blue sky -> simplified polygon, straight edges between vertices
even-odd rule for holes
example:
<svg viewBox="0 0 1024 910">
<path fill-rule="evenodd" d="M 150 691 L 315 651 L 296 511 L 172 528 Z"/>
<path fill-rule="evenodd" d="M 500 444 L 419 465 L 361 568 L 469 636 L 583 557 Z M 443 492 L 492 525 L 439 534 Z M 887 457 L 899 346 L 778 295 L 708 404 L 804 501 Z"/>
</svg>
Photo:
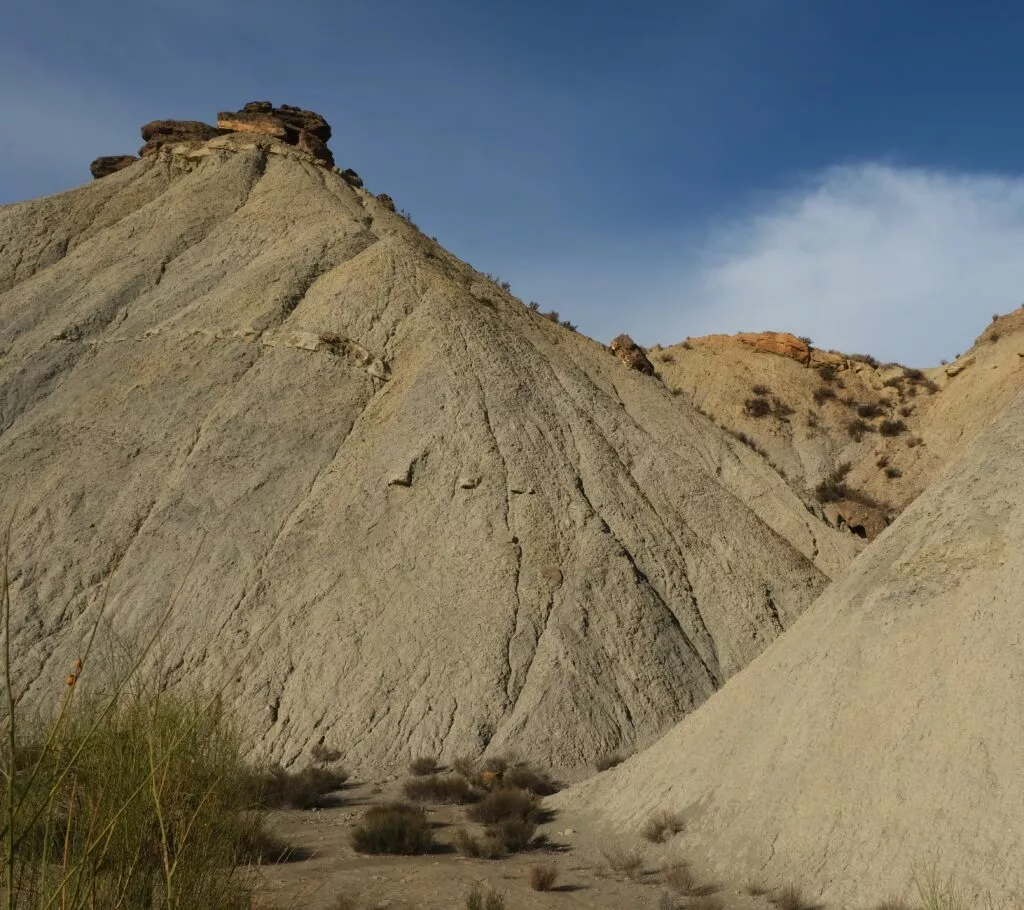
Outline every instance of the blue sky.
<svg viewBox="0 0 1024 910">
<path fill-rule="evenodd" d="M 1018 93 L 1024 74 L 1024 7 L 1004 2 L 921 2 L 917 0 L 714 0 L 710 2 L 415 2 L 408 0 L 270 3 L 266 0 L 40 1 L 8 5 L 0 38 L 0 204 L 85 183 L 93 156 L 136 151 L 142 122 L 167 117 L 207 120 L 256 98 L 297 104 L 323 112 L 335 130 L 331 146 L 340 165 L 356 168 L 372 190 L 389 192 L 423 229 L 473 265 L 509 280 L 523 300 L 537 299 L 603 341 L 624 330 L 648 345 L 714 331 L 784 329 L 811 336 L 820 344 L 923 365 L 964 349 L 993 314 L 1024 302 L 1024 125 Z"/>
</svg>

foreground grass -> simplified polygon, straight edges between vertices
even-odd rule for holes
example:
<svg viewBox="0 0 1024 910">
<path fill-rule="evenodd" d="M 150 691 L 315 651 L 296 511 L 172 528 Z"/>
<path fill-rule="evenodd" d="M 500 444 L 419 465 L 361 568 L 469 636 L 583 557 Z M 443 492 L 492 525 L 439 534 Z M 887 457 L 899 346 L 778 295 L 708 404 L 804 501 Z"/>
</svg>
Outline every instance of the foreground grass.
<svg viewBox="0 0 1024 910">
<path fill-rule="evenodd" d="M 286 849 L 266 833 L 253 796 L 254 772 L 245 766 L 241 738 L 221 709 L 219 695 L 172 695 L 144 681 L 140 669 L 167 617 L 160 621 L 149 645 L 117 681 L 82 687 L 103 674 L 89 664 L 99 616 L 50 710 L 31 715 L 21 705 L 22 687 L 15 681 L 11 660 L 11 604 L 6 545 L 0 546 L 0 622 L 2 629 L 3 716 L 0 720 L 0 855 L 0 906 L 6 910 L 157 910 L 214 907 L 224 910 L 248 910 L 254 902 L 244 869 L 248 864 L 283 858 Z"/>
</svg>

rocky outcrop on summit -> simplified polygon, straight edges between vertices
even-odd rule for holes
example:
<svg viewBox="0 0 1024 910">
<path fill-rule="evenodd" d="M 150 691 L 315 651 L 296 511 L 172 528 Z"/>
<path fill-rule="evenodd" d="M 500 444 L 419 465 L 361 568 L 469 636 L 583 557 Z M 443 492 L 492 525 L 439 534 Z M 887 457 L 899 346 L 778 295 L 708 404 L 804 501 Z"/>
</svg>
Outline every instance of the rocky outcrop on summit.
<svg viewBox="0 0 1024 910">
<path fill-rule="evenodd" d="M 331 137 L 331 128 L 324 118 L 317 113 L 289 105 L 274 107 L 270 101 L 248 102 L 240 111 L 218 113 L 218 126 L 226 132 L 253 132 L 271 136 L 293 145 L 328 166 L 334 166 L 333 157 L 326 144 Z"/>
<path fill-rule="evenodd" d="M 164 145 L 185 142 L 204 142 L 223 134 L 218 128 L 199 121 L 169 120 L 155 120 L 142 126 L 140 132 L 145 143 L 139 151 L 140 156 L 145 157 L 154 154 Z"/>
<path fill-rule="evenodd" d="M 0 209 L 0 523 L 17 510 L 11 542 L 12 649 L 19 679 L 36 680 L 25 697 L 49 702 L 99 608 L 108 567 L 115 567 L 102 618 L 129 644 L 147 639 L 174 597 L 158 646 L 172 681 L 223 691 L 225 705 L 267 758 L 291 762 L 322 740 L 341 750 L 356 769 L 404 765 L 411 755 L 515 752 L 560 767 L 581 765 L 612 749 L 635 750 L 692 710 L 782 633 L 851 559 L 859 543 L 816 520 L 765 461 L 644 376 L 622 367 L 599 343 L 555 325 L 420 234 L 408 221 L 288 143 L 254 133 L 233 133 L 199 144 L 169 145 L 131 166 L 132 180 L 114 177 L 56 196 Z"/>
<path fill-rule="evenodd" d="M 90 166 L 90 171 L 93 177 L 97 179 L 107 176 L 125 168 L 139 160 L 138 156 L 128 155 L 117 155 L 113 156 L 102 156 L 94 160 Z"/>
<path fill-rule="evenodd" d="M 636 344 L 628 334 L 620 334 L 610 343 L 609 350 L 615 355 L 627 366 L 645 375 L 653 375 L 655 371 L 653 365 L 644 352 L 643 348 Z"/>
<path fill-rule="evenodd" d="M 275 107 L 268 101 L 249 102 L 239 112 L 223 112 L 218 115 L 218 127 L 200 121 L 165 119 L 152 121 L 142 126 L 140 131 L 145 144 L 139 149 L 139 156 L 146 158 L 156 154 L 164 146 L 186 143 L 204 143 L 230 133 L 252 133 L 269 137 L 294 146 L 325 167 L 334 167 L 334 157 L 326 144 L 331 136 L 331 127 L 320 114 L 290 105 Z M 115 155 L 96 158 L 89 167 L 94 178 L 108 176 L 138 159 L 134 156 Z"/>
</svg>

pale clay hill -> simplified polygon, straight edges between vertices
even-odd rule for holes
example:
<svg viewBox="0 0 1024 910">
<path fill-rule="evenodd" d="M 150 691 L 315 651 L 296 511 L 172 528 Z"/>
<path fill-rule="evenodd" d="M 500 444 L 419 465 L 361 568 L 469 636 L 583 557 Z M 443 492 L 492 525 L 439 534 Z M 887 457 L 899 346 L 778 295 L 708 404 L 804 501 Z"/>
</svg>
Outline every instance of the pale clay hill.
<svg viewBox="0 0 1024 910">
<path fill-rule="evenodd" d="M 932 482 L 942 466 L 981 430 L 1024 385 L 1024 307 L 994 319 L 971 348 L 951 363 L 927 370 L 908 369 L 896 364 L 880 364 L 865 355 L 846 355 L 818 349 L 784 332 L 702 337 L 647 352 L 659 375 L 677 396 L 760 451 L 808 504 L 821 506 L 827 519 L 873 538 Z"/>
<path fill-rule="evenodd" d="M 831 906 L 872 906 L 892 895 L 917 896 L 906 890 L 913 873 L 955 874 L 964 887 L 1010 907 L 1024 889 L 1024 777 L 1020 772 L 1024 710 L 1024 618 L 1020 593 L 1024 585 L 1024 510 L 1020 507 L 1024 480 L 1024 394 L 1015 396 L 987 429 L 950 462 L 935 482 L 872 544 L 779 641 L 656 745 L 617 768 L 556 797 L 554 802 L 579 829 L 633 835 L 653 811 L 680 811 L 686 830 L 670 844 L 674 854 L 691 857 L 707 880 L 760 881 L 773 886 L 793 881 Z"/>
<path fill-rule="evenodd" d="M 216 688 L 265 756 L 293 762 L 320 742 L 339 748 L 355 768 L 395 767 L 414 755 L 514 751 L 556 767 L 579 766 L 610 750 L 642 747 L 705 700 L 782 633 L 849 563 L 862 543 L 812 514 L 766 461 L 672 396 L 659 380 L 629 369 L 601 345 L 548 321 L 428 239 L 353 174 L 302 148 L 303 133 L 230 132 L 232 113 L 210 139 L 151 124 L 141 160 L 123 156 L 92 184 L 60 195 L 0 208 L 0 515 L 15 515 L 10 545 L 16 674 L 31 681 L 28 699 L 52 698 L 82 645 L 112 571 L 101 639 L 136 653 L 173 600 L 156 654 L 169 679 Z"/>
</svg>

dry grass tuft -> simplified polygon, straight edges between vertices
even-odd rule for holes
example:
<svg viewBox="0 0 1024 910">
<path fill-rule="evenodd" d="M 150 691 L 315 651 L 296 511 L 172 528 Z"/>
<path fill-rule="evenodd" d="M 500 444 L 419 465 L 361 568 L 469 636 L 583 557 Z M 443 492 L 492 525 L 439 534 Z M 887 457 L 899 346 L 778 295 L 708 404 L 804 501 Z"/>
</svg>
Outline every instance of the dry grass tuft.
<svg viewBox="0 0 1024 910">
<path fill-rule="evenodd" d="M 762 896 L 768 893 L 770 889 L 768 886 L 757 880 L 754 880 L 747 883 L 744 889 L 747 894 L 751 896 Z"/>
<path fill-rule="evenodd" d="M 465 905 L 466 910 L 505 910 L 505 901 L 503 896 L 491 889 L 485 889 L 481 884 L 475 884 L 466 898 Z"/>
<path fill-rule="evenodd" d="M 805 900 L 799 887 L 794 884 L 789 884 L 774 891 L 769 898 L 770 902 L 779 910 L 809 910 L 810 906 Z"/>
<path fill-rule="evenodd" d="M 454 771 L 468 780 L 473 778 L 477 772 L 476 760 L 469 756 L 461 756 L 456 758 L 452 765 Z"/>
<path fill-rule="evenodd" d="M 280 808 L 305 809 L 319 808 L 325 805 L 330 794 L 340 789 L 348 779 L 348 773 L 340 769 L 329 769 L 314 765 L 295 772 L 289 771 L 280 766 L 249 773 L 247 777 L 247 786 L 255 804 L 264 809 Z"/>
<path fill-rule="evenodd" d="M 697 889 L 697 882 L 688 864 L 684 861 L 676 861 L 665 865 L 662 869 L 662 880 L 665 886 L 680 895 L 692 895 Z"/>
<path fill-rule="evenodd" d="M 649 818 L 641 830 L 641 836 L 653 843 L 662 843 L 683 829 L 683 820 L 678 814 L 662 810 L 656 813 Z"/>
<path fill-rule="evenodd" d="M 556 865 L 549 863 L 533 865 L 530 871 L 530 880 L 531 888 L 535 891 L 547 892 L 551 890 L 557 880 L 559 875 L 559 871 Z"/>
<path fill-rule="evenodd" d="M 614 845 L 601 851 L 607 867 L 613 874 L 622 875 L 631 880 L 636 880 L 642 875 L 645 857 L 643 850 L 638 847 L 627 848 L 620 845 Z"/>
</svg>

